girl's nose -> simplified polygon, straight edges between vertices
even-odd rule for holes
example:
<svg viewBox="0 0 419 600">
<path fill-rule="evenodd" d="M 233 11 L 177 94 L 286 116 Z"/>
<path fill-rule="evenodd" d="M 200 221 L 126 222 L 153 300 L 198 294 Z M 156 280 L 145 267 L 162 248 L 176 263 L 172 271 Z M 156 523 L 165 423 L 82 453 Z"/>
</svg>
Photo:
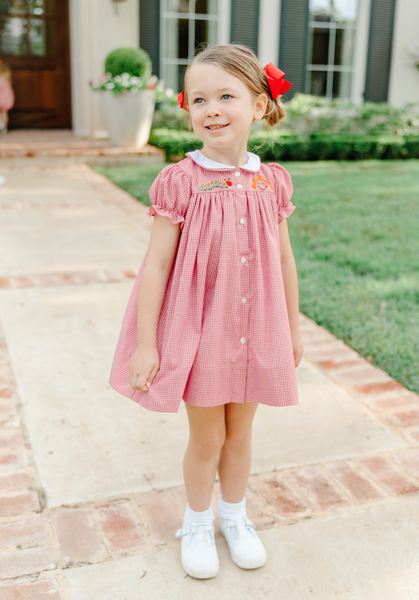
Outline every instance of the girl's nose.
<svg viewBox="0 0 419 600">
<path fill-rule="evenodd" d="M 220 116 L 222 113 L 220 107 L 217 105 L 213 105 L 209 104 L 207 107 L 207 116 L 212 117 L 216 116 Z"/>
</svg>

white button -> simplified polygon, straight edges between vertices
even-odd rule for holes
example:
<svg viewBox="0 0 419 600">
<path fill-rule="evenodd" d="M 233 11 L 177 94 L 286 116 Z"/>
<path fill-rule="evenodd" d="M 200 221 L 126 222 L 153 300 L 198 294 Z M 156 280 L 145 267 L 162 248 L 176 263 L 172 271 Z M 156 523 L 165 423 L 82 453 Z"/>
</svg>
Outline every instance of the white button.
<svg viewBox="0 0 419 600">
<path fill-rule="evenodd" d="M 241 184 L 237 184 L 237 188 L 240 189 L 242 188 L 242 185 Z"/>
<path fill-rule="evenodd" d="M 235 176 L 237 177 L 240 176 L 240 172 L 236 171 L 238 172 L 235 172 Z"/>
<path fill-rule="evenodd" d="M 246 262 L 246 258 L 244 257 L 243 258 L 242 256 L 241 261 L 243 264 Z"/>
<path fill-rule="evenodd" d="M 245 339 L 244 337 L 240 339 L 240 341 L 243 345 L 244 344 L 246 340 Z"/>
<path fill-rule="evenodd" d="M 243 296 L 242 301 L 243 304 L 247 302 L 246 298 L 244 297 Z"/>
<path fill-rule="evenodd" d="M 245 219 L 243 218 L 241 218 L 240 221 L 241 224 L 244 224 L 245 223 Z"/>
</svg>

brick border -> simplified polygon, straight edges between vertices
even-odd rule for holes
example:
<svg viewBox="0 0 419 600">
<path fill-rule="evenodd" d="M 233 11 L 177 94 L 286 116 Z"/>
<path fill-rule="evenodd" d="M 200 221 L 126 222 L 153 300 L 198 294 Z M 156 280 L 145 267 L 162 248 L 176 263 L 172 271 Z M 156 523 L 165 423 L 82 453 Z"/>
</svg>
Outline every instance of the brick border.
<svg viewBox="0 0 419 600">
<path fill-rule="evenodd" d="M 118 270 L 112 270 L 104 269 L 99 270 L 68 272 L 54 272 L 8 277 L 0 277 L 0 291 L 3 289 L 16 289 L 32 287 L 59 287 L 69 285 L 83 285 L 95 283 L 113 283 L 135 278 L 138 272 L 132 269 Z"/>
<path fill-rule="evenodd" d="M 304 348 L 304 358 L 314 365 L 337 385 L 341 387 L 356 401 L 361 403 L 371 416 L 379 420 L 411 446 L 419 446 L 419 395 L 409 390 L 390 376 L 383 370 L 374 366 L 366 359 L 361 356 L 353 349 L 326 329 L 300 313 L 300 327 Z"/>
</svg>

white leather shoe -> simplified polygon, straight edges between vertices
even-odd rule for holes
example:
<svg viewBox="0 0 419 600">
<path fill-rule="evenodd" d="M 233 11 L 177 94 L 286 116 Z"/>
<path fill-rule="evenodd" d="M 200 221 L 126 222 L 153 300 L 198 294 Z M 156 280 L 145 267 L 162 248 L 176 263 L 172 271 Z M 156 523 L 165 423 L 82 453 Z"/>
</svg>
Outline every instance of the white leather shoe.
<svg viewBox="0 0 419 600">
<path fill-rule="evenodd" d="M 187 574 L 198 579 L 205 579 L 214 577 L 218 574 L 220 565 L 214 537 L 214 525 L 208 525 L 191 526 L 184 523 L 182 528 L 175 533 L 176 537 L 182 537 L 181 544 L 181 559 L 182 565 Z"/>
<path fill-rule="evenodd" d="M 266 563 L 267 557 L 266 549 L 256 533 L 254 522 L 247 518 L 234 520 L 228 520 L 224 519 L 220 516 L 219 518 L 220 528 L 224 536 L 229 547 L 232 560 L 238 566 L 244 569 L 252 569 L 261 567 Z"/>
</svg>

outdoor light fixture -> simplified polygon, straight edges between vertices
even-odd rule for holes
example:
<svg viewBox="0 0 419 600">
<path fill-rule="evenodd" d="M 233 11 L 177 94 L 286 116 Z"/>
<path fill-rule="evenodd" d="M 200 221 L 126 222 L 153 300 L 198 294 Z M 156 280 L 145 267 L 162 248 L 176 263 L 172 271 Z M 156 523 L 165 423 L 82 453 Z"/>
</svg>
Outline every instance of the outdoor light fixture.
<svg viewBox="0 0 419 600">
<path fill-rule="evenodd" d="M 125 2 L 127 1 L 125 0 L 111 0 L 114 8 L 115 14 L 119 14 L 119 7 L 120 3 Z"/>
</svg>

